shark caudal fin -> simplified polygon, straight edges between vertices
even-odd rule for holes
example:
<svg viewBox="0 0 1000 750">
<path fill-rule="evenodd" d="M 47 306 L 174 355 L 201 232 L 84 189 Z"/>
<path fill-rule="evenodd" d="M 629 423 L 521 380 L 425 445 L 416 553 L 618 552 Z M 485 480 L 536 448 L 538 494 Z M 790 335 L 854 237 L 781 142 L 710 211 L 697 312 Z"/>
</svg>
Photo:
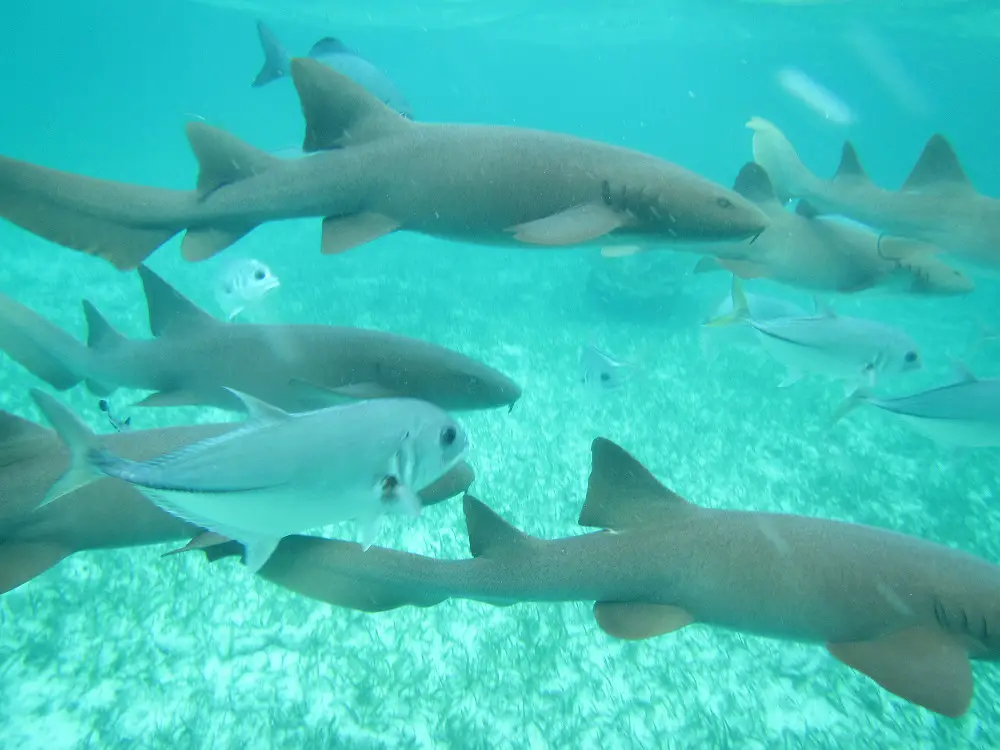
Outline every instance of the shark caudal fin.
<svg viewBox="0 0 1000 750">
<path fill-rule="evenodd" d="M 781 130 L 771 122 L 759 117 L 752 117 L 745 125 L 753 131 L 753 160 L 764 169 L 769 177 L 778 198 L 783 202 L 813 193 L 819 180 L 802 162 L 793 146 Z"/>
<path fill-rule="evenodd" d="M 262 67 L 253 81 L 251 87 L 260 87 L 278 79 L 288 76 L 290 69 L 290 59 L 284 47 L 270 28 L 261 21 L 257 20 L 257 27 L 260 43 L 265 59 Z"/>
</svg>

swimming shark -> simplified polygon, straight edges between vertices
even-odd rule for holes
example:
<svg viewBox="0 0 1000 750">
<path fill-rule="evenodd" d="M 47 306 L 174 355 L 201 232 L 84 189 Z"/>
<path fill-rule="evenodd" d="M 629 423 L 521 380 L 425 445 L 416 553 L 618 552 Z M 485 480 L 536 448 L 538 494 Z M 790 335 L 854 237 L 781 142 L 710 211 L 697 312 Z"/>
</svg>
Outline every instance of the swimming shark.
<svg viewBox="0 0 1000 750">
<path fill-rule="evenodd" d="M 39 508 L 47 493 L 69 466 L 69 455 L 54 432 L 7 412 L 0 411 L 0 594 L 16 588 L 78 551 L 143 546 L 179 540 L 201 534 L 199 527 L 184 522 L 155 506 L 130 484 L 117 479 L 105 478 Z M 108 434 L 101 437 L 109 448 L 135 461 L 144 461 L 194 442 L 216 437 L 239 427 L 240 422 L 194 425 Z M 465 492 L 476 476 L 472 468 L 463 460 L 443 476 L 417 494 L 425 507 Z"/>
<path fill-rule="evenodd" d="M 675 164 L 644 153 L 564 134 L 500 126 L 416 123 L 402 117 L 356 83 L 314 59 L 298 58 L 291 61 L 291 73 L 307 124 L 303 148 L 310 158 L 280 160 L 220 130 L 199 121 L 187 123 L 187 135 L 200 167 L 196 191 L 184 191 L 117 183 L 58 171 L 8 158 L 0 158 L 0 216 L 52 242 L 109 260 L 120 269 L 133 269 L 157 248 L 183 229 L 182 255 L 191 262 L 208 258 L 228 247 L 261 223 L 289 218 L 323 217 L 322 252 L 339 253 L 401 230 L 470 243 L 541 247 L 625 243 L 630 247 L 678 241 L 755 238 L 768 224 L 763 212 L 739 195 Z"/>
<path fill-rule="evenodd" d="M 755 116 L 746 124 L 753 132 L 753 159 L 766 168 L 782 198 L 806 198 L 811 211 L 842 214 L 889 234 L 918 239 L 935 245 L 956 256 L 987 267 L 1000 267 L 1000 200 L 978 193 L 966 175 L 952 147 L 942 135 L 936 133 L 927 142 L 917 162 L 899 190 L 886 190 L 874 184 L 863 169 L 854 146 L 849 142 L 844 143 L 840 164 L 831 180 L 820 179 L 805 167 L 789 140 L 773 123 Z"/>
<path fill-rule="evenodd" d="M 925 242 L 899 237 L 882 237 L 865 226 L 835 218 L 815 215 L 807 203 L 800 202 L 795 212 L 787 210 L 779 200 L 766 169 L 751 161 L 740 170 L 734 185 L 734 190 L 759 206 L 769 218 L 770 226 L 754 244 L 751 252 L 743 259 L 730 259 L 731 251 L 724 248 L 719 257 L 703 256 L 696 266 L 696 273 L 724 269 L 742 278 L 766 278 L 785 284 L 814 291 L 853 293 L 875 288 L 887 288 L 908 294 L 925 295 L 956 295 L 971 292 L 975 285 L 965 274 L 936 258 L 940 248 Z"/>
<path fill-rule="evenodd" d="M 195 305 L 145 265 L 138 270 L 144 289 L 153 339 L 129 340 L 116 331 L 89 301 L 83 304 L 90 334 L 86 346 L 28 308 L 0 294 L 0 349 L 53 387 L 64 391 L 85 380 L 91 391 L 104 397 L 120 386 L 156 391 L 139 403 L 143 406 L 211 405 L 234 411 L 244 411 L 243 403 L 225 388 L 241 391 L 290 412 L 308 411 L 352 399 L 404 396 L 425 400 L 447 410 L 482 409 L 513 405 L 521 395 L 520 387 L 503 374 L 473 359 L 434 344 L 379 331 L 335 326 L 243 324 L 223 322 Z"/>
<path fill-rule="evenodd" d="M 409 605 L 428 607 L 454 597 L 504 605 L 526 602 L 593 601 L 598 628 L 616 638 L 642 641 L 700 623 L 783 640 L 823 643 L 832 656 L 902 698 L 948 717 L 958 717 L 967 711 L 974 689 L 969 659 L 1000 659 L 1000 566 L 958 550 L 884 529 L 804 516 L 706 508 L 690 503 L 665 487 L 631 455 L 610 441 L 599 437 L 592 444 L 593 465 L 579 524 L 602 531 L 547 541 L 524 534 L 469 494 L 463 501 L 473 560 L 440 560 L 373 547 L 362 553 L 358 544 L 302 537 L 286 537 L 259 575 L 288 589 L 335 605 L 373 612 Z M 227 544 L 205 551 L 210 561 L 239 551 Z"/>
</svg>

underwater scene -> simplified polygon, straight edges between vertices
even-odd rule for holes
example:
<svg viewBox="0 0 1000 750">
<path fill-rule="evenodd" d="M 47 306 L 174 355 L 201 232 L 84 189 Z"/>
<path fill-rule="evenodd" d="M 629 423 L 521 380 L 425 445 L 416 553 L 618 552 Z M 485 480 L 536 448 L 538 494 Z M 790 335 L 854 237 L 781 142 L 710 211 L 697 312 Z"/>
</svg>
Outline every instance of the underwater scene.
<svg viewBox="0 0 1000 750">
<path fill-rule="evenodd" d="M 0 748 L 988 748 L 1000 746 L 1000 332 L 1000 109 L 996 105 L 1000 13 L 990 2 L 548 1 L 117 0 L 53 1 L 5 6 L 0 32 L 0 363 Z"/>
</svg>

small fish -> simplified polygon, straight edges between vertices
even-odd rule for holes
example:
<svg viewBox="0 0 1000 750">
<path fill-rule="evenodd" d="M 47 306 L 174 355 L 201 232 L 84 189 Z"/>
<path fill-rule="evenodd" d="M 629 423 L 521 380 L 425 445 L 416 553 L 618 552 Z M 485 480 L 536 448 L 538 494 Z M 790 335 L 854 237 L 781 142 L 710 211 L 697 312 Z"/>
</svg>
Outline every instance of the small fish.
<svg viewBox="0 0 1000 750">
<path fill-rule="evenodd" d="M 106 414 L 110 423 L 117 432 L 122 432 L 131 428 L 131 416 L 121 420 L 113 415 L 109 402 L 105 399 L 99 400 L 99 407 L 102 412 Z"/>
<path fill-rule="evenodd" d="M 809 373 L 824 375 L 851 383 L 874 385 L 878 376 L 910 371 L 922 367 L 919 347 L 905 332 L 877 321 L 839 316 L 828 310 L 806 317 L 779 318 L 765 321 L 755 320 L 750 314 L 747 301 L 738 279 L 734 277 L 732 291 L 734 312 L 727 316 L 710 321 L 705 326 L 725 325 L 743 321 L 753 328 L 766 351 L 787 368 L 787 374 L 780 387 L 790 386 Z"/>
<path fill-rule="evenodd" d="M 388 106 L 411 120 L 413 116 L 411 105 L 384 72 L 335 38 L 326 37 L 316 42 L 308 53 L 308 57 L 319 61 L 362 86 Z M 291 71 L 291 60 L 287 52 L 274 33 L 262 21 L 257 21 L 258 32 L 265 59 L 262 69 L 252 83 L 252 87 L 259 87 L 278 79 L 288 77 Z"/>
<path fill-rule="evenodd" d="M 624 382 L 629 364 L 625 362 L 617 360 L 609 354 L 591 345 L 583 348 L 580 359 L 581 381 L 584 385 L 604 390 L 611 390 L 619 388 Z"/>
<path fill-rule="evenodd" d="M 250 417 L 242 427 L 224 435 L 197 442 L 144 462 L 126 460 L 111 451 L 74 413 L 49 394 L 33 388 L 32 396 L 70 451 L 71 467 L 48 493 L 43 505 L 108 475 L 132 484 L 162 510 L 190 523 L 244 544 L 249 568 L 255 572 L 268 560 L 282 536 L 354 518 L 362 525 L 365 549 L 372 544 L 383 515 L 403 513 L 418 517 L 421 507 L 417 492 L 437 480 L 463 458 L 468 447 L 467 433 L 442 410 L 428 403 L 410 399 L 379 399 L 292 415 L 247 395 L 233 392 L 245 402 Z"/>
<path fill-rule="evenodd" d="M 861 387 L 846 399 L 831 420 L 836 422 L 859 405 L 868 403 L 904 423 L 916 432 L 936 442 L 963 447 L 1000 447 L 1000 378 L 979 379 L 959 365 L 960 378 L 957 382 L 903 397 L 884 399 L 877 398 Z"/>
<path fill-rule="evenodd" d="M 217 302 L 228 320 L 233 320 L 248 308 L 258 303 L 271 292 L 280 286 L 280 280 L 267 264 L 252 258 L 235 260 L 225 265 L 217 277 L 215 295 Z"/>
</svg>

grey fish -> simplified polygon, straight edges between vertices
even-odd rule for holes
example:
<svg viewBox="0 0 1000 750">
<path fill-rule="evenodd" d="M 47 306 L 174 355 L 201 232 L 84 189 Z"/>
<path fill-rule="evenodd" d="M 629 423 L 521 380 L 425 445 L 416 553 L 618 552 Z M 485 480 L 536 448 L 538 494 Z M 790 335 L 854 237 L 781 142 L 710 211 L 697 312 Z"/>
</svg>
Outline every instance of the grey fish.
<svg viewBox="0 0 1000 750">
<path fill-rule="evenodd" d="M 216 300 L 228 321 L 237 317 L 249 307 L 253 307 L 269 294 L 280 287 L 280 280 L 268 265 L 254 258 L 238 259 L 226 264 L 220 271 L 216 280 L 215 291 Z"/>
<path fill-rule="evenodd" d="M 421 505 L 416 493 L 438 479 L 463 458 L 468 446 L 467 434 L 447 414 L 433 405 L 412 399 L 380 399 L 292 415 L 243 394 L 251 418 L 238 430 L 191 444 L 145 462 L 130 461 L 113 453 L 77 416 L 49 394 L 33 388 L 32 396 L 70 451 L 71 467 L 47 494 L 44 505 L 107 475 L 131 483 L 162 509 L 187 522 L 241 542 L 246 547 L 248 567 L 255 571 L 265 563 L 282 536 L 345 520 L 358 520 L 366 547 L 373 542 L 383 515 L 403 513 L 419 516 Z"/>
<path fill-rule="evenodd" d="M 200 529 L 158 508 L 129 483 L 109 477 L 88 485 L 40 508 L 47 492 L 69 468 L 69 455 L 54 431 L 0 410 L 0 595 L 29 581 L 78 551 L 154 545 L 188 538 L 198 533 Z M 189 425 L 151 430 L 138 430 L 102 436 L 102 441 L 117 455 L 135 461 L 146 461 L 196 442 L 213 438 L 241 428 L 239 423 Z M 434 483 L 418 493 L 424 507 L 444 501 L 468 489 L 475 477 L 473 469 L 463 460 Z"/>
<path fill-rule="evenodd" d="M 191 262 L 214 256 L 264 222 L 313 216 L 323 217 L 322 252 L 338 253 L 401 230 L 481 245 L 550 246 L 637 244 L 654 246 L 670 241 L 721 241 L 757 237 L 767 225 L 765 214 L 741 196 L 675 164 L 644 153 L 563 134 L 500 126 L 412 123 L 391 110 L 357 84 L 315 60 L 295 58 L 290 69 L 306 120 L 305 152 L 317 152 L 307 159 L 280 160 L 202 122 L 187 122 L 187 135 L 201 167 L 196 190 L 184 191 L 109 182 L 0 157 L 0 216 L 50 241 L 109 260 L 120 269 L 133 268 L 175 234 L 187 229 L 182 245 L 182 256 Z"/>
<path fill-rule="evenodd" d="M 383 71 L 335 38 L 325 37 L 316 42 L 306 56 L 320 62 L 357 83 L 389 107 L 405 117 L 412 119 L 413 113 L 409 102 Z M 257 26 L 261 45 L 265 58 L 263 66 L 253 82 L 252 87 L 259 87 L 278 79 L 289 76 L 291 72 L 291 59 L 285 49 L 271 29 L 258 19 Z"/>
<path fill-rule="evenodd" d="M 961 379 L 952 384 L 897 398 L 878 398 L 861 387 L 847 398 L 834 417 L 835 422 L 859 405 L 868 404 L 902 422 L 919 434 L 941 443 L 967 447 L 1000 447 L 1000 379 L 977 379 L 972 373 L 961 369 Z"/>
<path fill-rule="evenodd" d="M 950 144 L 941 134 L 935 134 L 929 139 L 912 171 L 899 190 L 886 190 L 875 185 L 866 174 L 851 143 L 845 142 L 839 167 L 833 179 L 823 181 L 806 168 L 785 135 L 772 123 L 755 116 L 746 125 L 754 131 L 753 142 L 754 159 L 769 172 L 781 196 L 804 198 L 817 211 L 842 214 L 888 233 L 913 238 L 937 245 L 949 253 L 981 265 L 994 268 L 1000 264 L 1000 200 L 983 195 L 972 186 Z"/>
<path fill-rule="evenodd" d="M 318 325 L 225 324 L 196 306 L 144 265 L 139 269 L 148 308 L 152 340 L 131 340 L 117 333 L 90 302 L 83 303 L 89 330 L 87 347 L 26 307 L 0 293 L 0 349 L 56 389 L 67 390 L 84 380 L 94 393 L 103 397 L 121 387 L 156 391 L 139 403 L 143 406 L 210 405 L 230 410 L 243 410 L 243 403 L 224 388 L 238 390 L 290 412 L 304 411 L 356 399 L 384 397 L 410 397 L 428 401 L 448 410 L 480 409 L 514 405 L 521 393 L 519 386 L 498 371 L 461 354 L 433 344 L 378 331 Z"/>
<path fill-rule="evenodd" d="M 1000 566 L 950 547 L 884 529 L 805 516 L 699 507 L 669 490 L 627 452 L 600 437 L 593 442 L 593 465 L 580 525 L 607 530 L 548 541 L 523 534 L 469 494 L 464 500 L 472 560 L 440 560 L 374 547 L 362 554 L 357 544 L 296 536 L 285 539 L 259 575 L 285 588 L 332 604 L 367 611 L 380 611 L 407 605 L 430 607 L 453 597 L 503 605 L 525 602 L 593 601 L 597 626 L 613 637 L 637 641 L 670 633 L 697 623 L 783 640 L 823 644 L 831 655 L 901 698 L 948 717 L 966 713 L 974 691 L 970 660 L 1000 660 Z M 239 551 L 226 547 L 209 550 L 209 560 Z"/>
<path fill-rule="evenodd" d="M 750 248 L 721 246 L 720 257 L 705 256 L 697 263 L 696 272 L 725 269 L 742 278 L 767 278 L 780 283 L 814 291 L 854 293 L 875 288 L 919 295 L 955 295 L 970 293 L 976 285 L 966 275 L 936 258 L 940 248 L 924 242 L 898 237 L 883 237 L 861 224 L 816 215 L 810 203 L 800 201 L 795 212 L 787 211 L 778 199 L 767 173 L 760 165 L 750 162 L 742 168 L 735 182 L 734 190 L 758 205 L 770 219 L 770 226 Z M 744 250 L 744 258 L 733 257 L 737 250 Z"/>
<path fill-rule="evenodd" d="M 732 290 L 734 311 L 728 316 L 710 321 L 705 326 L 726 325 L 742 321 L 752 327 L 764 349 L 777 361 L 786 367 L 787 373 L 780 387 L 792 385 L 807 374 L 818 374 L 848 382 L 874 384 L 879 376 L 891 375 L 919 369 L 922 365 L 919 347 L 905 332 L 877 321 L 836 315 L 828 310 L 812 316 L 761 321 L 749 317 L 749 309 L 739 281 L 734 276 Z"/>
<path fill-rule="evenodd" d="M 611 390 L 619 388 L 624 382 L 629 365 L 592 345 L 588 345 L 582 349 L 580 361 L 581 381 L 584 385 L 601 390 Z"/>
</svg>

